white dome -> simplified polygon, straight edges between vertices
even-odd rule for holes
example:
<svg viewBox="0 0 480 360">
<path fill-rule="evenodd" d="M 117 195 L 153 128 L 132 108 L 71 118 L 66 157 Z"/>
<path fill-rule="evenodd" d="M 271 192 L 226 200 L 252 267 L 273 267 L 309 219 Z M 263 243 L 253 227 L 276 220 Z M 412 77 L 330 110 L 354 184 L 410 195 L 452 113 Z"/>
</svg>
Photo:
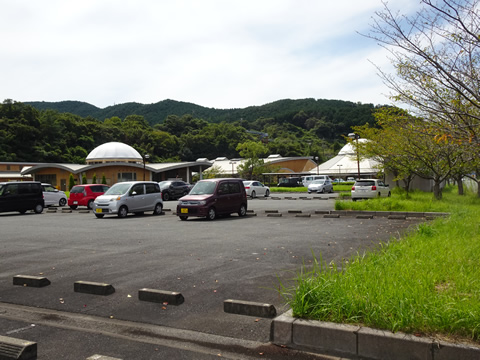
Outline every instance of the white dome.
<svg viewBox="0 0 480 360">
<path fill-rule="evenodd" d="M 134 160 L 143 161 L 142 156 L 132 147 L 123 143 L 117 142 L 110 142 L 101 145 L 97 147 L 90 152 L 86 158 L 87 161 L 100 160 Z"/>
</svg>

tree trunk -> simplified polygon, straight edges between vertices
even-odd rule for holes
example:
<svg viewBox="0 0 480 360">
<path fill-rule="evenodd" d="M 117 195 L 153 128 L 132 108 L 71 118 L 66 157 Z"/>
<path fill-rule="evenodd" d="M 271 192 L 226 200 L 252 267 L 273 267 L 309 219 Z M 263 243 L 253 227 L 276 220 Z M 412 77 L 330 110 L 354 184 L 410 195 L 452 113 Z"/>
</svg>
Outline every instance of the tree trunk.
<svg viewBox="0 0 480 360">
<path fill-rule="evenodd" d="M 440 186 L 440 182 L 436 180 L 434 180 L 434 186 L 433 190 L 434 192 L 434 196 L 436 200 L 441 200 L 442 198 L 442 192 Z"/>
<path fill-rule="evenodd" d="M 458 195 L 464 195 L 464 186 L 461 174 L 460 176 L 455 177 L 456 183 L 457 181 L 458 189 Z"/>
</svg>

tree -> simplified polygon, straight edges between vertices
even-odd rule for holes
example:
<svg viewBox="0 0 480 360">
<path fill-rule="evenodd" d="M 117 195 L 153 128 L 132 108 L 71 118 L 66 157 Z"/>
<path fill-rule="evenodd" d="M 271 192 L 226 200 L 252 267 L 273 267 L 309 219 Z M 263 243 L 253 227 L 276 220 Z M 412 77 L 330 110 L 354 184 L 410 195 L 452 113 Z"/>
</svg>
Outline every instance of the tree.
<svg viewBox="0 0 480 360">
<path fill-rule="evenodd" d="M 75 182 L 74 177 L 72 173 L 70 173 L 69 178 L 69 190 L 70 192 L 73 187 L 74 185 L 75 187 Z"/>
<path fill-rule="evenodd" d="M 102 179 L 101 183 L 105 185 L 107 184 L 106 178 L 104 173 L 102 173 Z"/>
<path fill-rule="evenodd" d="M 97 178 L 96 173 L 94 173 L 92 179 L 92 183 L 95 184 L 97 183 Z"/>
<path fill-rule="evenodd" d="M 87 180 L 85 172 L 82 176 L 82 184 L 87 184 Z"/>
<path fill-rule="evenodd" d="M 433 193 L 436 199 L 442 199 L 442 192 L 441 183 L 464 167 L 461 156 L 464 150 L 458 142 L 439 139 L 436 132 L 437 126 L 421 119 L 410 115 L 405 111 L 398 109 L 386 108 L 376 113 L 379 129 L 372 129 L 367 126 L 354 128 L 359 135 L 371 139 L 360 149 L 365 153 L 380 159 L 385 169 L 391 169 L 393 173 L 397 174 L 397 178 L 404 178 L 413 174 L 428 179 L 432 179 L 434 183 Z"/>
<path fill-rule="evenodd" d="M 236 149 L 242 157 L 246 159 L 244 163 L 240 164 L 237 168 L 237 171 L 244 177 L 248 179 L 252 179 L 259 176 L 265 170 L 263 159 L 260 159 L 260 157 L 268 153 L 268 149 L 262 143 L 253 141 L 248 141 L 238 144 Z"/>
<path fill-rule="evenodd" d="M 387 74 L 378 68 L 380 76 L 393 92 L 392 99 L 411 106 L 415 113 L 438 126 L 437 135 L 448 136 L 462 142 L 480 144 L 480 76 L 479 72 L 480 60 L 480 23 L 479 0 L 421 0 L 423 6 L 415 15 L 408 17 L 394 14 L 385 2 L 383 11 L 377 12 L 368 37 L 373 39 L 388 50 L 391 56 L 391 61 L 396 70 L 396 75 Z"/>
</svg>

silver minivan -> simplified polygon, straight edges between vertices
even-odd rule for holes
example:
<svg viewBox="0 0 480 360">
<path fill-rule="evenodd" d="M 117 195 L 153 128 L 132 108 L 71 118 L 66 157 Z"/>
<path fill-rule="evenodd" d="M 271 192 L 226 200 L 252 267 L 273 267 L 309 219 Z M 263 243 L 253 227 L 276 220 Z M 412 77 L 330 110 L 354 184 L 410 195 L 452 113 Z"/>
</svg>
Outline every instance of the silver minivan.
<svg viewBox="0 0 480 360">
<path fill-rule="evenodd" d="M 161 215 L 163 207 L 163 202 L 160 188 L 158 182 L 144 181 L 131 181 L 118 183 L 109 188 L 104 194 L 96 198 L 93 205 L 93 212 L 97 218 L 101 218 L 107 214 L 116 214 L 121 218 L 127 217 L 127 213 L 142 214 L 146 211 L 153 211 L 153 215 Z"/>
</svg>

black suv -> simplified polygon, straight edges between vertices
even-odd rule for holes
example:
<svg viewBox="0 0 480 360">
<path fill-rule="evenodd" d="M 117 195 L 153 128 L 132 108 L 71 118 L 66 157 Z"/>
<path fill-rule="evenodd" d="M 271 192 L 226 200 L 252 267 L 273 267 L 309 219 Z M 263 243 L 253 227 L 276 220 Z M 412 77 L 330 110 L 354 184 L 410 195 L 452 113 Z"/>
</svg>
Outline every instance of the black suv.
<svg viewBox="0 0 480 360">
<path fill-rule="evenodd" d="M 4 182 L 0 183 L 0 212 L 10 212 L 17 211 L 23 214 L 28 210 L 34 210 L 34 212 L 38 214 L 43 212 L 44 206 L 43 190 L 40 182 L 24 181 L 26 182 Z"/>
<path fill-rule="evenodd" d="M 280 187 L 299 187 L 303 186 L 302 182 L 300 177 L 290 177 L 286 178 L 281 178 L 277 186 Z"/>
<path fill-rule="evenodd" d="M 167 201 L 177 199 L 188 194 L 191 189 L 191 185 L 183 181 L 175 180 L 170 180 L 166 181 L 158 182 L 162 193 L 162 197 L 164 201 Z"/>
</svg>

